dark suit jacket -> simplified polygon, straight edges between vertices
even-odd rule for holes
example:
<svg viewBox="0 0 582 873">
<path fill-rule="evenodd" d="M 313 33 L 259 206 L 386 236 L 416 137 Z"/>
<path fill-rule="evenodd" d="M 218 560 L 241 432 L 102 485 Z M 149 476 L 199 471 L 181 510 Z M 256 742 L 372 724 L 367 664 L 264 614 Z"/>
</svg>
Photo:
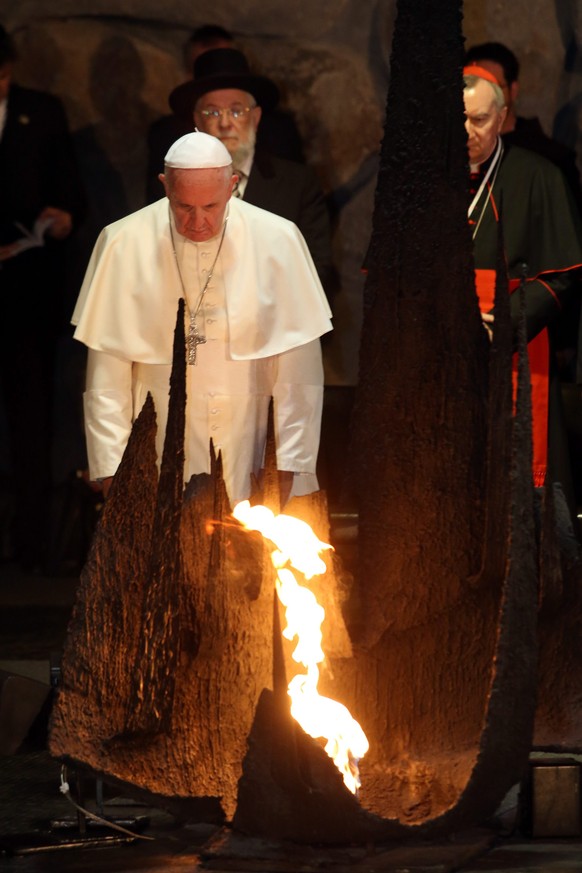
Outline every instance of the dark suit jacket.
<svg viewBox="0 0 582 873">
<path fill-rule="evenodd" d="M 6 121 L 0 144 L 0 242 L 8 242 L 22 235 L 14 226 L 15 220 L 30 228 L 44 207 L 53 206 L 72 213 L 74 221 L 79 221 L 84 209 L 84 201 L 72 142 L 63 106 L 55 96 L 14 85 L 9 90 Z"/>
<path fill-rule="evenodd" d="M 549 160 L 561 170 L 567 181 L 580 215 L 582 218 L 582 189 L 574 151 L 546 134 L 537 118 L 525 118 L 517 116 L 515 130 L 503 135 L 504 142 L 538 153 Z M 577 382 L 582 382 L 582 322 L 580 317 L 581 307 L 579 279 L 578 292 L 563 304 L 560 316 L 554 326 L 553 337 L 555 348 L 565 352 L 563 359 L 564 368 L 561 374 L 566 381 L 576 377 Z M 577 347 L 577 359 L 574 351 Z"/>
<path fill-rule="evenodd" d="M 580 182 L 580 177 L 576 163 L 576 152 L 546 134 L 537 118 L 526 118 L 517 116 L 514 130 L 503 135 L 504 142 L 538 153 L 556 165 L 564 173 L 581 216 L 582 216 L 582 190 Z"/>
<path fill-rule="evenodd" d="M 330 220 L 326 202 L 313 170 L 307 166 L 275 157 L 263 151 L 257 149 L 243 197 L 245 201 L 293 221 L 299 228 L 305 239 L 324 287 L 329 296 L 333 273 L 331 250 Z"/>
<path fill-rule="evenodd" d="M 70 212 L 76 224 L 84 213 L 85 201 L 64 109 L 60 101 L 55 96 L 11 84 L 8 97 L 6 121 L 0 144 L 0 244 L 10 243 L 23 236 L 15 222 L 31 230 L 37 217 L 45 207 L 51 206 Z M 35 313 L 39 324 L 45 319 L 45 332 L 57 314 L 63 291 L 63 243 L 47 240 L 43 247 L 28 250 L 2 263 L 0 275 L 4 302 L 3 319 L 7 325 L 20 312 L 28 311 L 28 322 Z"/>
</svg>

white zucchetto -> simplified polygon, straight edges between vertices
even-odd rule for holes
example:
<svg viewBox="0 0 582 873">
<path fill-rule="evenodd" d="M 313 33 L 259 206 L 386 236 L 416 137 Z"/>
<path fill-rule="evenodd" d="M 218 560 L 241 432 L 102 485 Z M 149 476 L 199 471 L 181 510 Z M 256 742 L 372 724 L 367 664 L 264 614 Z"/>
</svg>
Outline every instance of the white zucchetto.
<svg viewBox="0 0 582 873">
<path fill-rule="evenodd" d="M 232 163 L 232 157 L 224 145 L 217 138 L 202 132 L 196 131 L 185 135 L 172 144 L 164 159 L 165 166 L 172 168 L 187 169 L 195 169 L 218 168 L 228 166 Z"/>
</svg>

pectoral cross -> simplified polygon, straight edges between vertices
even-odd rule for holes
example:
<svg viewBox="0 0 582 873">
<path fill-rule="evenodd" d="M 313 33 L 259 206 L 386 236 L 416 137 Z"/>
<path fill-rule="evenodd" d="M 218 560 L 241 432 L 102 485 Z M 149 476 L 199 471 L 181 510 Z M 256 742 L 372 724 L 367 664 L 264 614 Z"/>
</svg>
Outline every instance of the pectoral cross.
<svg viewBox="0 0 582 873">
<path fill-rule="evenodd" d="M 194 315 L 191 315 L 188 333 L 186 340 L 187 346 L 187 361 L 188 365 L 196 365 L 197 349 L 197 345 L 206 343 L 206 337 L 199 332 Z"/>
</svg>

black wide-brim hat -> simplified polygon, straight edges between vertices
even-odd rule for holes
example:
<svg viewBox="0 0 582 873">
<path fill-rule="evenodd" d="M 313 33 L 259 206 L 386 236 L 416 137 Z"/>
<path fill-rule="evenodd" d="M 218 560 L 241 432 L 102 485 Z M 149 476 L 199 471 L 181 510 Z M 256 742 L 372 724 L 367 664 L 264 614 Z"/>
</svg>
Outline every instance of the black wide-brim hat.
<svg viewBox="0 0 582 873">
<path fill-rule="evenodd" d="M 271 109 L 278 103 L 279 93 L 276 84 L 266 77 L 252 73 L 246 58 L 240 51 L 230 48 L 217 48 L 205 52 L 198 57 L 194 63 L 192 80 L 179 86 L 172 91 L 169 97 L 169 105 L 174 114 L 183 116 L 192 114 L 196 101 L 203 95 L 211 91 L 223 89 L 238 89 L 252 94 L 258 104 L 265 109 Z"/>
</svg>

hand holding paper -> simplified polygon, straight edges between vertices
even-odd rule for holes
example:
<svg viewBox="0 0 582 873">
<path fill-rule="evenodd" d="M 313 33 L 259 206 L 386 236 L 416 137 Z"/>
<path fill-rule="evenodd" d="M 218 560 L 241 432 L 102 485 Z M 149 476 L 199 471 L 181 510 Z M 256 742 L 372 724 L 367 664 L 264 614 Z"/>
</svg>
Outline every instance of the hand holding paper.
<svg viewBox="0 0 582 873">
<path fill-rule="evenodd" d="M 53 223 L 54 218 L 46 214 L 47 210 L 44 210 L 35 222 L 33 229 L 29 230 L 19 222 L 15 222 L 15 226 L 20 230 L 23 236 L 14 242 L 0 247 L 0 261 L 9 259 L 31 248 L 39 247 L 44 245 L 44 237 Z"/>
</svg>

